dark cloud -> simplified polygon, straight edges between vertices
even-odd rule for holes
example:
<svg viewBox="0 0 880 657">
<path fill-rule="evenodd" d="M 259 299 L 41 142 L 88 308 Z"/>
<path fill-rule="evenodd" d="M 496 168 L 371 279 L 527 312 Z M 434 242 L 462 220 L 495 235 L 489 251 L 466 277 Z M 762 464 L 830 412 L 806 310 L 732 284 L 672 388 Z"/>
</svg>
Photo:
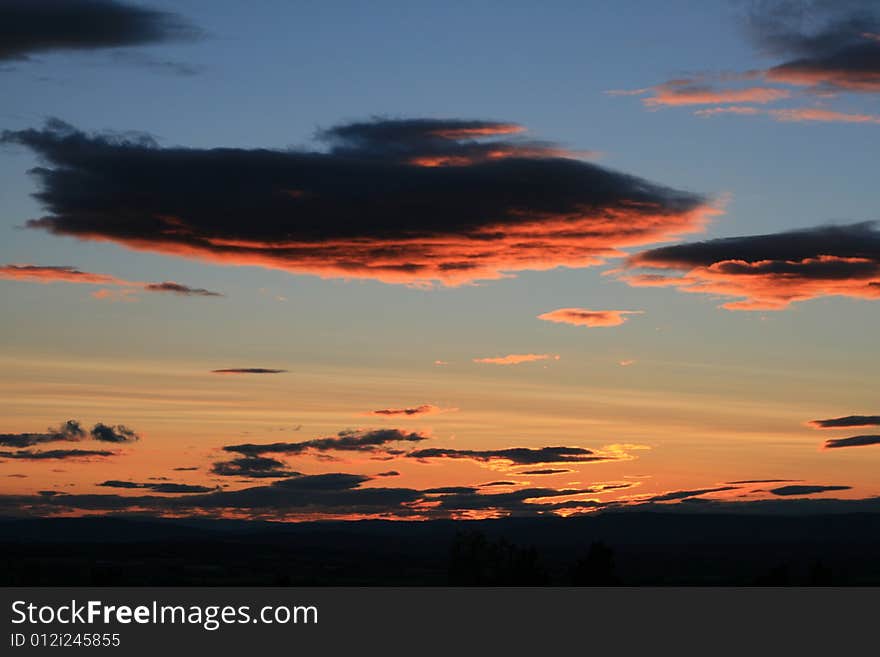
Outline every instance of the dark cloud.
<svg viewBox="0 0 880 657">
<path fill-rule="evenodd" d="M 219 374 L 271 374 L 286 373 L 288 370 L 280 369 L 256 368 L 227 368 L 221 369 L 212 370 L 212 373 Z"/>
<path fill-rule="evenodd" d="M 484 462 L 496 460 L 508 461 L 515 465 L 534 465 L 548 463 L 577 463 L 614 460 L 615 457 L 595 455 L 591 450 L 579 447 L 548 446 L 537 448 L 526 448 L 522 447 L 493 450 L 463 450 L 448 448 L 432 448 L 413 451 L 406 454 L 407 457 L 422 459 L 441 458 L 466 459 Z"/>
<path fill-rule="evenodd" d="M 852 486 L 843 486 L 805 485 L 790 485 L 772 489 L 769 492 L 775 495 L 780 496 L 808 495 L 832 491 L 849 490 Z"/>
<path fill-rule="evenodd" d="M 109 426 L 102 423 L 97 423 L 91 430 L 90 434 L 93 439 L 104 442 L 119 443 L 124 443 L 133 442 L 139 440 L 139 436 L 134 431 L 123 425 Z"/>
<path fill-rule="evenodd" d="M 499 511 L 507 514 L 520 515 L 576 507 L 588 507 L 602 504 L 592 500 L 574 500 L 563 502 L 537 502 L 537 500 L 564 497 L 580 496 L 597 492 L 595 489 L 573 489 L 527 488 L 503 493 L 485 494 L 473 489 L 466 488 L 438 497 L 439 503 L 437 508 L 450 511 Z"/>
<path fill-rule="evenodd" d="M 148 283 L 144 285 L 144 290 L 152 292 L 165 292 L 183 296 L 223 297 L 223 294 L 200 288 L 195 288 L 171 281 L 167 281 L 159 283 Z"/>
<path fill-rule="evenodd" d="M 734 485 L 741 484 L 748 484 L 771 483 L 785 483 L 798 482 L 803 480 L 785 479 L 753 479 L 749 480 L 742 480 L 726 482 L 724 483 Z"/>
<path fill-rule="evenodd" d="M 846 427 L 880 426 L 880 415 L 866 416 L 868 415 L 851 415 L 841 417 L 825 419 L 812 420 L 807 423 L 811 426 L 822 429 Z"/>
<path fill-rule="evenodd" d="M 219 489 L 203 492 L 187 489 L 180 496 L 65 494 L 56 492 L 52 497 L 21 495 L 0 495 L 0 509 L 11 509 L 34 514 L 52 514 L 62 510 L 74 510 L 104 512 L 133 511 L 160 515 L 171 514 L 226 515 L 230 512 L 261 518 L 269 513 L 307 517 L 422 517 L 429 518 L 462 517 L 472 514 L 507 515 L 537 515 L 560 510 L 601 507 L 606 504 L 590 499 L 569 499 L 602 492 L 608 485 L 574 489 L 531 488 L 497 494 L 483 494 L 476 487 L 454 486 L 421 490 L 406 488 L 364 487 L 374 479 L 366 475 L 345 473 L 291 476 L 269 484 L 231 491 Z M 162 485 L 110 480 L 101 485 L 129 489 L 149 488 L 155 491 L 170 492 L 157 487 Z"/>
<path fill-rule="evenodd" d="M 397 408 L 389 408 L 370 411 L 367 415 L 382 416 L 411 416 L 435 414 L 453 411 L 458 409 L 451 409 L 443 408 L 430 404 L 423 404 L 415 407 Z"/>
<path fill-rule="evenodd" d="M 683 500 L 710 493 L 720 492 L 732 490 L 736 490 L 736 486 L 721 486 L 723 487 L 708 488 L 692 490 L 684 490 L 674 491 L 652 496 L 646 499 L 640 500 L 641 503 L 648 503 L 674 501 Z"/>
<path fill-rule="evenodd" d="M 400 474 L 401 473 L 395 470 L 390 470 L 388 471 L 384 471 L 376 474 L 375 477 L 388 477 L 399 476 Z"/>
<path fill-rule="evenodd" d="M 507 486 L 513 486 L 518 485 L 518 482 L 510 481 L 494 481 L 481 484 L 480 483 L 480 487 L 486 487 Z"/>
<path fill-rule="evenodd" d="M 346 473 L 328 473 L 317 475 L 299 475 L 287 477 L 269 484 L 234 490 L 213 489 L 208 492 L 197 492 L 189 488 L 178 491 L 155 489 L 161 484 L 109 481 L 102 485 L 129 489 L 150 488 L 155 492 L 182 492 L 175 496 L 152 495 L 68 494 L 51 491 L 49 495 L 0 495 L 0 509 L 38 515 L 55 514 L 60 511 L 129 512 L 163 515 L 228 516 L 234 514 L 252 518 L 283 517 L 314 519 L 318 517 L 441 518 L 512 516 L 529 516 L 605 508 L 637 510 L 650 507 L 653 502 L 675 502 L 696 499 L 701 495 L 735 489 L 731 487 L 721 487 L 669 492 L 645 499 L 611 502 L 602 502 L 592 497 L 605 491 L 632 485 L 627 483 L 599 484 L 581 488 L 528 488 L 498 493 L 485 493 L 472 486 L 453 486 L 428 489 L 369 487 L 374 478 L 366 475 Z M 806 495 L 817 492 L 848 489 L 840 486 L 789 486 L 769 491 L 778 496 Z M 726 507 L 733 511 L 750 508 L 748 504 L 728 502 Z M 705 500 L 716 506 L 722 503 L 716 500 Z M 662 508 L 675 509 L 677 504 Z"/>
<path fill-rule="evenodd" d="M 199 34 L 198 30 L 175 14 L 145 8 L 114 0 L 0 0 L 0 61 L 26 59 L 33 54 L 55 51 L 90 50 L 149 44 L 181 39 L 195 39 Z"/>
<path fill-rule="evenodd" d="M 155 492 L 164 493 L 180 494 L 203 493 L 211 492 L 214 488 L 197 485 L 193 485 L 176 483 L 139 483 L 127 481 L 113 480 L 108 480 L 96 485 L 103 487 L 134 489 L 148 489 Z"/>
<path fill-rule="evenodd" d="M 300 473 L 289 470 L 287 464 L 279 460 L 267 457 L 249 456 L 214 463 L 211 470 L 213 474 L 221 476 L 234 476 L 248 478 L 280 478 L 294 476 L 298 476 Z"/>
<path fill-rule="evenodd" d="M 523 475 L 552 475 L 565 473 L 573 471 L 568 469 L 546 468 L 541 468 L 543 469 L 538 469 L 519 471 L 518 474 Z"/>
<path fill-rule="evenodd" d="M 74 442 L 90 438 L 101 442 L 124 443 L 132 442 L 140 439 L 134 431 L 122 425 L 110 426 L 98 422 L 87 434 L 78 420 L 68 420 L 55 429 L 51 428 L 42 433 L 0 434 L 0 446 L 19 448 L 17 452 L 3 451 L 0 455 L 7 458 L 32 460 L 74 458 L 83 458 L 95 456 L 112 456 L 114 452 L 99 450 L 83 450 L 79 449 L 63 450 L 28 450 L 23 448 L 54 442 Z"/>
<path fill-rule="evenodd" d="M 74 420 L 68 420 L 56 429 L 49 428 L 45 433 L 0 434 L 0 446 L 20 448 L 51 442 L 70 441 L 77 441 L 85 438 L 85 432 L 78 421 Z"/>
<path fill-rule="evenodd" d="M 47 164 L 33 171 L 41 186 L 37 198 L 48 210 L 48 215 L 27 222 L 30 227 L 79 238 L 115 242 L 138 249 L 229 264 L 260 266 L 327 277 L 370 278 L 392 283 L 453 285 L 502 277 L 508 272 L 595 265 L 622 254 L 619 248 L 653 243 L 698 230 L 715 210 L 701 196 L 664 187 L 566 155 L 556 149 L 507 138 L 522 128 L 494 122 L 447 120 L 378 120 L 333 127 L 318 134 L 329 146 L 329 151 L 162 147 L 141 136 L 87 135 L 56 120 L 40 130 L 4 131 L 1 140 L 31 147 Z"/>
<path fill-rule="evenodd" d="M 789 0 L 773 0 L 759 3 L 753 7 L 747 22 L 750 34 L 762 50 L 769 54 L 789 58 L 764 72 L 767 79 L 774 82 L 859 92 L 880 92 L 880 39 L 876 38 L 880 30 L 880 13 L 876 2 L 870 0 L 834 2 L 818 1 L 794 3 Z"/>
<path fill-rule="evenodd" d="M 437 487 L 424 490 L 423 493 L 433 495 L 462 494 L 473 494 L 477 492 L 477 488 L 470 486 L 448 486 L 444 487 Z"/>
<path fill-rule="evenodd" d="M 274 482 L 271 486 L 293 490 L 346 490 L 353 489 L 371 480 L 371 477 L 364 475 L 344 473 L 327 473 L 316 475 L 303 475 Z"/>
<path fill-rule="evenodd" d="M 740 299 L 726 303 L 723 307 L 734 310 L 772 310 L 786 308 L 790 303 L 828 295 L 838 295 L 869 299 L 880 299 L 880 233 L 873 222 L 825 226 L 771 234 L 726 238 L 658 248 L 635 254 L 626 261 L 629 272 L 621 274 L 622 279 L 635 286 L 670 286 L 686 292 L 710 294 Z M 649 269 L 660 273 L 630 273 L 634 269 Z"/>
<path fill-rule="evenodd" d="M 673 106 L 704 106 L 693 113 L 698 116 L 766 116 L 781 122 L 815 122 L 880 123 L 880 115 L 863 112 L 840 111 L 828 108 L 828 100 L 843 92 L 862 93 L 880 93 L 880 7 L 875 0 L 761 0 L 751 3 L 745 22 L 747 33 L 764 55 L 774 58 L 775 63 L 768 68 L 733 72 L 705 72 L 639 89 L 610 91 L 612 95 L 640 95 L 645 106 L 652 109 Z M 788 99 L 799 106 L 764 110 L 763 105 Z"/>
<path fill-rule="evenodd" d="M 175 471 L 195 471 L 199 470 L 199 467 L 195 466 L 191 466 L 187 467 L 176 467 L 172 469 Z"/>
<path fill-rule="evenodd" d="M 99 450 L 90 450 L 72 449 L 70 450 L 53 450 L 37 451 L 33 450 L 5 451 L 0 451 L 0 457 L 4 458 L 30 460 L 59 459 L 70 459 L 96 457 L 105 457 L 114 455 L 114 452 Z"/>
<path fill-rule="evenodd" d="M 137 510 L 159 513 L 177 513 L 191 511 L 220 513 L 224 509 L 261 514 L 265 512 L 344 515 L 357 513 L 412 515 L 405 505 L 413 503 L 423 497 L 420 491 L 402 488 L 360 488 L 361 484 L 369 481 L 369 477 L 342 473 L 332 473 L 320 475 L 302 476 L 281 480 L 271 484 L 232 491 L 215 490 L 209 493 L 184 495 L 179 497 L 72 494 L 59 494 L 49 499 L 26 496 L 0 496 L 0 506 L 35 507 L 37 511 L 64 508 L 97 511 Z"/>
<path fill-rule="evenodd" d="M 378 429 L 374 430 L 349 430 L 341 431 L 335 436 L 326 437 L 291 443 L 249 444 L 231 445 L 223 447 L 224 451 L 235 452 L 249 456 L 271 453 L 280 454 L 299 454 L 311 451 L 373 451 L 380 447 L 391 443 L 408 442 L 419 442 L 430 438 L 426 434 L 419 432 L 407 432 L 397 429 Z"/>
<path fill-rule="evenodd" d="M 824 449 L 831 449 L 851 447 L 877 445 L 880 444 L 880 435 L 859 435 L 850 437 L 826 440 L 824 444 Z"/>
</svg>

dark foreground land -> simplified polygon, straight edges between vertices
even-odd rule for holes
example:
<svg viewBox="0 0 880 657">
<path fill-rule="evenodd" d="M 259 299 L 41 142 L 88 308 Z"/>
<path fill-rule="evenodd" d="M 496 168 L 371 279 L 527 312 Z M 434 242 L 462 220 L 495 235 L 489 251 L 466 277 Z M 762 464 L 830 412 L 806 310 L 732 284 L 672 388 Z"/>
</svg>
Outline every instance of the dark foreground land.
<svg viewBox="0 0 880 657">
<path fill-rule="evenodd" d="M 264 522 L 165 520 L 117 517 L 64 519 L 0 518 L 0 585 L 563 585 L 880 585 L 880 513 L 844 513 L 802 516 L 769 516 L 651 512 L 628 512 L 573 518 L 525 518 L 485 521 L 268 523 Z"/>
</svg>

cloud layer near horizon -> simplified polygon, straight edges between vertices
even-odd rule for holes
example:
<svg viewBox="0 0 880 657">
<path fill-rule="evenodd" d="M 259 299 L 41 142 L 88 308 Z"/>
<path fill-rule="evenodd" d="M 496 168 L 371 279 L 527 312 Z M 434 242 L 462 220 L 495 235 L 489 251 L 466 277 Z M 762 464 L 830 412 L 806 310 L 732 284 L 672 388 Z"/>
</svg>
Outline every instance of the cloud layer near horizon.
<svg viewBox="0 0 880 657">
<path fill-rule="evenodd" d="M 584 161 L 557 148 L 521 139 L 522 126 L 488 121 L 417 119 L 381 120 L 344 124 L 318 133 L 326 151 L 160 147 L 149 137 L 125 135 L 88 135 L 54 119 L 41 130 L 4 131 L 1 141 L 28 146 L 46 163 L 33 171 L 41 187 L 36 196 L 49 214 L 26 222 L 29 227 L 88 240 L 117 242 L 129 248 L 234 265 L 253 265 L 327 277 L 368 278 L 391 283 L 456 285 L 506 276 L 515 271 L 592 266 L 622 255 L 621 248 L 659 242 L 699 230 L 716 210 L 700 195 L 675 190 Z"/>
</svg>

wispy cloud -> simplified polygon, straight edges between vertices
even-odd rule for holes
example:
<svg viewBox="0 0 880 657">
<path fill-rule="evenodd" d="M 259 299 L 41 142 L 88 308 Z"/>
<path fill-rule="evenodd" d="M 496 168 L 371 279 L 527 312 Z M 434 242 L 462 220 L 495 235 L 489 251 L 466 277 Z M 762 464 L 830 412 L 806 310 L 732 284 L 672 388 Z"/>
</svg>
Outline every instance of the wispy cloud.
<svg viewBox="0 0 880 657">
<path fill-rule="evenodd" d="M 585 463 L 612 460 L 616 460 L 617 456 L 598 454 L 589 449 L 578 447 L 550 446 L 536 448 L 516 447 L 488 450 L 476 450 L 445 448 L 433 448 L 414 450 L 405 455 L 410 458 L 421 459 L 463 459 L 483 462 L 502 461 L 515 465 L 530 465 L 560 463 Z"/>
<path fill-rule="evenodd" d="M 648 107 L 739 104 L 764 104 L 778 101 L 790 97 L 790 92 L 786 90 L 768 87 L 751 87 L 736 89 L 715 89 L 709 86 L 697 84 L 673 84 L 668 83 L 652 88 L 652 95 L 642 101 Z"/>
<path fill-rule="evenodd" d="M 25 449 L 16 451 L 0 451 L 0 458 L 31 460 L 79 459 L 87 459 L 93 457 L 103 457 L 114 456 L 114 452 L 102 450 L 60 449 L 38 451 Z"/>
<path fill-rule="evenodd" d="M 190 494 L 211 492 L 215 488 L 198 485 L 164 482 L 152 482 L 140 483 L 128 481 L 112 480 L 108 480 L 96 485 L 103 487 L 128 489 L 147 489 L 158 493 L 179 494 Z"/>
<path fill-rule="evenodd" d="M 273 374 L 286 373 L 288 370 L 280 369 L 274 369 L 257 367 L 259 368 L 225 368 L 212 370 L 211 373 L 225 375 L 265 374 Z"/>
<path fill-rule="evenodd" d="M 107 274 L 87 272 L 71 266 L 46 266 L 30 264 L 0 264 L 0 279 L 44 283 L 67 283 L 91 285 L 113 286 L 120 289 L 103 289 L 93 292 L 92 296 L 99 299 L 128 300 L 135 300 L 134 295 L 139 291 L 159 293 L 169 293 L 180 296 L 223 297 L 223 294 L 170 281 L 158 282 L 147 282 L 129 281 Z"/>
<path fill-rule="evenodd" d="M 457 408 L 445 408 L 430 404 L 423 404 L 418 406 L 398 408 L 388 408 L 369 411 L 366 415 L 384 417 L 397 417 L 401 418 L 428 415 L 432 415 L 457 411 Z"/>
<path fill-rule="evenodd" d="M 556 354 L 508 354 L 508 355 L 497 357 L 474 358 L 472 362 L 483 364 L 506 365 L 517 365 L 523 363 L 546 360 L 559 360 L 560 356 Z"/>
</svg>

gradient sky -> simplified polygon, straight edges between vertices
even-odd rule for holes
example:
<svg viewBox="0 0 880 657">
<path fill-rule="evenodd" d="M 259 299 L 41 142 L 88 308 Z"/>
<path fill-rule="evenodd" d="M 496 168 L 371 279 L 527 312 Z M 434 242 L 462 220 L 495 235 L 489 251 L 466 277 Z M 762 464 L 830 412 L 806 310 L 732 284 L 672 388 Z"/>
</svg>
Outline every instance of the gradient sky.
<svg viewBox="0 0 880 657">
<path fill-rule="evenodd" d="M 221 476 L 211 466 L 235 457 L 224 445 L 304 442 L 350 430 L 398 429 L 431 437 L 395 449 L 493 450 L 563 446 L 591 449 L 602 461 L 519 465 L 501 459 L 413 458 L 396 452 L 307 449 L 295 454 L 266 453 L 302 474 L 398 472 L 341 489 L 471 487 L 495 481 L 515 482 L 473 492 L 474 508 L 451 509 L 454 516 L 508 513 L 479 494 L 541 487 L 581 491 L 555 500 L 645 500 L 681 491 L 723 490 L 670 497 L 747 500 L 779 497 L 775 483 L 725 485 L 725 481 L 772 480 L 838 487 L 815 495 L 859 499 L 880 496 L 880 445 L 822 449 L 825 440 L 880 433 L 876 422 L 821 430 L 807 421 L 878 413 L 880 238 L 872 227 L 844 230 L 844 250 L 816 227 L 877 221 L 876 155 L 880 134 L 880 56 L 870 51 L 877 79 L 854 89 L 845 78 L 790 82 L 755 72 L 820 54 L 782 37 L 842 24 L 870 26 L 855 35 L 827 29 L 840 48 L 880 46 L 870 3 L 809 3 L 800 17 L 781 12 L 779 3 L 601 2 L 515 3 L 258 3 L 154 0 L 150 8 L 176 14 L 200 31 L 177 41 L 37 52 L 1 59 L 0 158 L 0 265 L 63 267 L 112 276 L 119 284 L 40 283 L 6 268 L 0 282 L 0 435 L 40 433 L 69 419 L 131 427 L 141 440 L 112 444 L 88 438 L 34 444 L 32 449 L 110 449 L 113 457 L 61 458 L 0 457 L 0 493 L 9 512 L 74 513 L 109 510 L 100 502 L 40 505 L 38 493 L 140 496 L 151 491 L 98 486 L 104 481 L 167 482 L 240 490 L 282 480 Z M 511 139 L 550 142 L 563 156 L 700 196 L 708 224 L 676 238 L 630 244 L 598 266 L 509 270 L 503 279 L 427 285 L 304 273 L 127 248 L 125 244 L 22 228 L 31 219 L 57 215 L 32 196 L 43 184 L 29 169 L 54 166 L 19 137 L 54 117 L 87 134 L 138 132 L 154 136 L 160 147 L 327 150 L 315 132 L 354 122 L 423 119 L 501 122 L 526 128 Z M 620 258 L 665 245 L 794 231 L 814 249 L 770 256 L 752 240 L 733 240 L 711 266 L 672 267 L 667 253 Z M 277 518 L 396 516 L 398 511 L 318 502 L 289 507 L 222 509 L 225 514 Z M 659 275 L 688 273 L 705 291 L 633 283 L 647 261 Z M 635 313 L 566 323 L 540 320 L 537 315 L 567 308 Z M 794 289 L 804 298 L 744 310 L 719 306 Z M 781 89 L 778 101 L 729 101 L 725 89 Z M 223 297 L 151 292 L 142 285 L 168 280 Z M 704 100 L 667 103 L 663 91 L 699 90 Z M 443 493 L 428 494 L 406 512 L 428 516 Z M 516 364 L 474 362 L 513 354 L 549 356 Z M 427 404 L 444 412 L 370 415 L 371 410 L 417 408 Z M 775 266 L 766 279 L 724 266 Z M 281 373 L 216 374 L 225 368 L 269 368 Z M 844 270 L 814 275 L 815 260 Z M 628 485 L 603 492 L 594 489 L 608 483 Z"/>
</svg>

